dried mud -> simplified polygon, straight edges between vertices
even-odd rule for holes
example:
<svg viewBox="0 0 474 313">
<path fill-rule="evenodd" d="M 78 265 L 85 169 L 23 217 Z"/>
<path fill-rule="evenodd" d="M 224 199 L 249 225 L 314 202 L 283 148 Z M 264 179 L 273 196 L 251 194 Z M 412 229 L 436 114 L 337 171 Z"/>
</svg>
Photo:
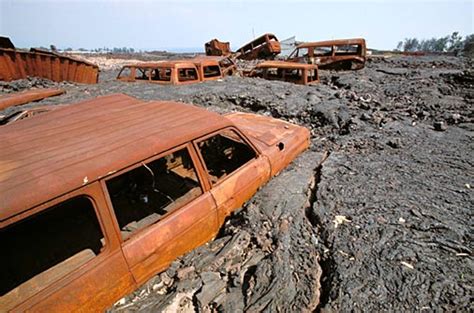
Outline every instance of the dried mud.
<svg viewBox="0 0 474 313">
<path fill-rule="evenodd" d="M 310 127 L 312 134 L 312 147 L 265 186 L 227 221 L 216 239 L 176 260 L 167 271 L 154 277 L 140 288 L 115 304 L 109 311 L 196 311 L 203 312 L 226 311 L 370 311 L 473 310 L 473 187 L 474 74 L 471 60 L 452 57 L 428 56 L 418 57 L 371 58 L 365 69 L 355 72 L 321 72 L 321 85 L 304 86 L 231 76 L 222 80 L 187 86 L 160 86 L 143 83 L 124 83 L 113 80 L 118 71 L 102 71 L 99 85 L 58 84 L 36 79 L 0 84 L 0 93 L 32 87 L 62 86 L 68 94 L 19 107 L 10 108 L 0 114 L 10 113 L 25 107 L 76 102 L 100 95 L 121 92 L 143 99 L 176 100 L 195 104 L 217 112 L 248 111 L 284 119 Z"/>
</svg>

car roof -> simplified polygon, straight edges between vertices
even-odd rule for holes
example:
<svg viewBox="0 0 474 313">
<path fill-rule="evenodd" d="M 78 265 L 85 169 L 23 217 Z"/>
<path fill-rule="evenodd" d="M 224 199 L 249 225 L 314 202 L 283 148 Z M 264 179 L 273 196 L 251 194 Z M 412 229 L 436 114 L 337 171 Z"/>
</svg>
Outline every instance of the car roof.
<svg viewBox="0 0 474 313">
<path fill-rule="evenodd" d="M 0 222 L 45 202 L 88 184 L 145 159 L 218 129 L 232 125 L 231 121 L 221 115 L 191 105 L 167 101 L 156 101 L 146 102 L 121 94 L 116 94 L 97 98 L 64 107 L 2 127 L 0 134 L 0 209 Z"/>
<path fill-rule="evenodd" d="M 255 67 L 258 68 L 273 68 L 296 69 L 317 69 L 317 65 L 302 63 L 291 62 L 285 61 L 265 61 L 260 63 Z"/>
<path fill-rule="evenodd" d="M 352 39 L 343 39 L 333 40 L 314 42 L 309 42 L 303 43 L 297 46 L 297 48 L 305 48 L 319 46 L 324 46 L 341 45 L 345 45 L 358 44 L 365 45 L 365 39 L 361 38 L 354 38 Z"/>
<path fill-rule="evenodd" d="M 195 64 L 190 60 L 173 60 L 169 61 L 147 62 L 137 63 L 127 64 L 122 67 L 126 67 L 147 68 L 165 68 L 186 67 L 195 67 Z"/>
</svg>

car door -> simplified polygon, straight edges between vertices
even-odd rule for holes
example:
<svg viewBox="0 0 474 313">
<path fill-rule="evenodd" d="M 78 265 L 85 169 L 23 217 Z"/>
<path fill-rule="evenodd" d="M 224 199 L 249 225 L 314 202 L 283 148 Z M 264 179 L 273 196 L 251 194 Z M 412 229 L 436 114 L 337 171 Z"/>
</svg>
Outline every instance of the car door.
<svg viewBox="0 0 474 313">
<path fill-rule="evenodd" d="M 122 296 L 135 288 L 135 283 L 129 271 L 110 220 L 99 183 L 94 183 L 54 200 L 40 207 L 32 209 L 35 213 L 2 229 L 1 241 L 3 252 L 9 256 L 1 260 L 2 277 L 1 284 L 0 311 L 21 311 L 30 310 L 44 312 L 96 311 L 104 309 Z"/>
<path fill-rule="evenodd" d="M 109 202 L 117 223 L 117 231 L 123 240 L 122 249 L 131 271 L 138 284 L 144 282 L 152 275 L 166 268 L 174 259 L 211 239 L 218 232 L 216 207 L 211 195 L 202 181 L 202 171 L 196 163 L 197 156 L 190 145 L 184 145 L 120 172 L 104 182 L 108 192 Z"/>
<path fill-rule="evenodd" d="M 267 158 L 260 154 L 258 150 L 235 128 L 230 127 L 218 131 L 208 135 L 195 141 L 195 146 L 204 165 L 208 179 L 212 187 L 210 192 L 216 201 L 219 225 L 223 223 L 226 216 L 230 214 L 238 208 L 256 192 L 258 188 L 264 184 L 270 178 L 270 166 Z"/>
</svg>

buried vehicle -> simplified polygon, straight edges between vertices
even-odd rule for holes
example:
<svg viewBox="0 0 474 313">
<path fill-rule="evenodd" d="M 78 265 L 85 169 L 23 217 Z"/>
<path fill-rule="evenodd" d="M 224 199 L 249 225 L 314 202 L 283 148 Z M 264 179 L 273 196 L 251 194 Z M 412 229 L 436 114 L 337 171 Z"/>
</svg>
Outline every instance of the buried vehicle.
<svg viewBox="0 0 474 313">
<path fill-rule="evenodd" d="M 0 133 L 0 219 L 2 256 L 0 263 L 0 311 L 92 311 L 103 310 L 168 266 L 175 258 L 215 237 L 227 216 L 239 207 L 273 176 L 277 174 L 309 145 L 309 130 L 278 119 L 246 113 L 234 113 L 224 116 L 187 104 L 164 101 L 145 102 L 121 94 L 107 96 L 64 107 L 4 127 Z"/>
<path fill-rule="evenodd" d="M 307 85 L 319 83 L 318 65 L 305 64 L 282 61 L 265 61 L 260 63 L 249 73 L 245 73 L 246 76 L 263 78 L 269 80 L 276 80 L 294 83 L 296 84 Z"/>
<path fill-rule="evenodd" d="M 319 69 L 346 70 L 356 70 L 361 69 L 365 66 L 366 58 L 366 46 L 365 39 L 361 38 L 357 38 L 353 39 L 345 39 L 315 42 L 304 43 L 297 46 L 287 59 L 287 61 L 314 64 L 318 65 Z"/>
<path fill-rule="evenodd" d="M 192 59 L 167 61 L 148 63 L 141 63 L 131 64 L 123 66 L 116 79 L 127 82 L 137 82 L 137 81 L 168 85 L 169 84 L 177 85 L 197 83 L 210 80 L 222 79 L 224 75 L 233 75 L 236 71 L 235 63 L 230 64 L 225 60 L 231 60 L 223 57 L 209 57 L 199 57 Z"/>
</svg>

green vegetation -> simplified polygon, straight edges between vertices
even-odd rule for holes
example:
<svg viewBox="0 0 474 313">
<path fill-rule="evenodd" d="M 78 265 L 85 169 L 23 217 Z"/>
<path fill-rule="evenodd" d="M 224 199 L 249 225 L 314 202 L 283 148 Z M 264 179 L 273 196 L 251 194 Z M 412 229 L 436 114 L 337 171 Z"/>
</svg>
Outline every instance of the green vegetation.
<svg viewBox="0 0 474 313">
<path fill-rule="evenodd" d="M 398 43 L 396 50 L 400 51 L 411 52 L 418 52 L 416 51 L 425 52 L 450 53 L 458 54 L 461 50 L 464 54 L 472 54 L 472 51 L 474 43 L 474 34 L 469 35 L 464 38 L 458 34 L 460 32 L 453 32 L 452 34 L 444 37 L 419 40 L 416 38 L 405 38 L 405 40 Z"/>
</svg>

